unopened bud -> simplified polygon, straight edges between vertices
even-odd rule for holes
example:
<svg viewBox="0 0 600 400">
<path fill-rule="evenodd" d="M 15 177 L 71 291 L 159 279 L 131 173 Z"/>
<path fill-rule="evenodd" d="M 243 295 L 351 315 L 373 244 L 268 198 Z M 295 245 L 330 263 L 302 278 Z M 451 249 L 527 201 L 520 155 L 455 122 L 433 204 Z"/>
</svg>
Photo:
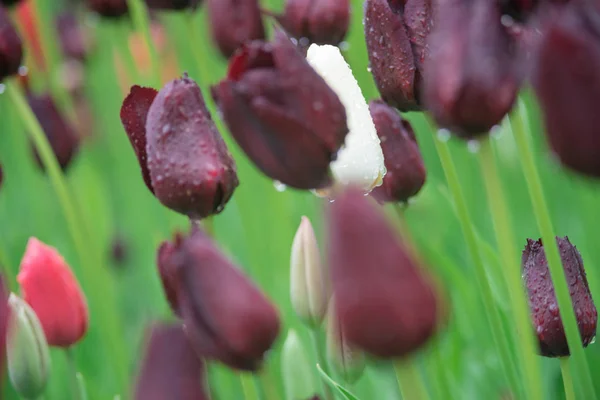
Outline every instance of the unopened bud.
<svg viewBox="0 0 600 400">
<path fill-rule="evenodd" d="M 313 372 L 314 368 L 312 368 L 306 354 L 299 337 L 295 331 L 290 330 L 282 349 L 282 372 L 287 400 L 300 400 L 313 399 L 317 390 Z"/>
<path fill-rule="evenodd" d="M 9 377 L 16 391 L 25 399 L 36 399 L 43 393 L 48 379 L 50 368 L 50 358 L 48 345 L 40 321 L 32 308 L 23 300 L 14 294 L 10 294 L 9 305 L 11 312 L 7 341 L 7 353 Z"/>
<path fill-rule="evenodd" d="M 326 314 L 329 291 L 328 278 L 321 260 L 319 249 L 312 225 L 307 217 L 303 217 L 292 244 L 290 282 L 291 301 L 295 312 L 303 322 L 315 328 L 321 324 Z"/>
</svg>

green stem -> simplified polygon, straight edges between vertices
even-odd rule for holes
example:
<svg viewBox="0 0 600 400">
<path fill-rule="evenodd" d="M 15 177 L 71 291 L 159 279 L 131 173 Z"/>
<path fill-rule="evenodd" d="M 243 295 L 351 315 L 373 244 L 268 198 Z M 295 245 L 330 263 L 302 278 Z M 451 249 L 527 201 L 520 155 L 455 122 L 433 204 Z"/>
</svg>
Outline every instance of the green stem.
<svg viewBox="0 0 600 400">
<path fill-rule="evenodd" d="M 74 349 L 71 347 L 65 349 L 65 353 L 67 361 L 71 384 L 71 392 L 73 400 L 84 400 L 85 396 L 85 389 L 81 385 L 82 383 L 80 375 L 77 370 L 74 354 Z"/>
<path fill-rule="evenodd" d="M 520 354 L 523 364 L 524 380 L 528 399 L 542 399 L 542 389 L 540 367 L 536 356 L 537 350 L 533 326 L 530 316 L 530 312 L 520 273 L 520 257 L 515 247 L 510 222 L 510 217 L 504 197 L 504 192 L 494 160 L 494 157 L 489 137 L 482 140 L 479 159 L 491 212 L 493 224 L 499 252 L 502 255 L 501 259 L 504 264 L 502 270 L 509 288 L 509 297 L 516 321 L 518 344 L 521 348 Z"/>
<path fill-rule="evenodd" d="M 259 400 L 260 397 L 255 384 L 253 375 L 246 373 L 241 373 L 240 378 L 244 395 L 245 400 Z"/>
<path fill-rule="evenodd" d="M 533 207 L 534 212 L 542 238 L 550 272 L 556 295 L 560 313 L 573 363 L 576 368 L 576 375 L 580 380 L 583 392 L 583 399 L 595 399 L 595 392 L 580 336 L 574 309 L 571 299 L 566 276 L 562 264 L 554 230 L 544 195 L 540 176 L 535 162 L 533 150 L 528 137 L 530 130 L 527 111 L 523 103 L 519 101 L 516 113 L 513 117 L 516 127 L 514 135 Z"/>
<path fill-rule="evenodd" d="M 459 181 L 457 172 L 447 144 L 435 136 L 434 141 L 437 152 L 448 183 L 449 189 L 455 204 L 457 214 L 470 256 L 474 265 L 475 276 L 482 298 L 485 311 L 485 317 L 488 323 L 493 342 L 500 353 L 500 361 L 507 380 L 511 383 L 512 387 L 518 387 L 518 379 L 512 363 L 512 357 L 507 338 L 504 334 L 503 326 L 499 312 L 495 304 L 491 288 L 481 254 L 479 250 L 474 229 Z M 436 132 L 435 125 L 428 120 L 433 132 Z"/>
<path fill-rule="evenodd" d="M 563 381 L 565 392 L 565 400 L 574 400 L 576 399 L 575 395 L 573 382 L 569 364 L 569 357 L 560 357 L 560 364 Z"/>
<path fill-rule="evenodd" d="M 199 84 L 203 84 L 208 85 L 210 80 L 206 77 L 204 72 L 206 67 L 204 58 L 202 52 L 201 45 L 197 44 L 190 47 L 196 64 L 197 80 Z M 204 37 L 203 36 L 199 29 L 199 25 L 195 19 L 196 14 L 193 10 L 188 12 L 186 16 L 186 20 L 191 37 L 198 38 Z"/>
<path fill-rule="evenodd" d="M 329 376 L 331 376 L 328 365 L 325 355 L 325 349 L 324 349 L 317 330 L 312 328 L 310 333 L 312 342 L 314 347 L 317 359 L 317 363 L 321 366 L 322 370 Z M 322 379 L 319 379 L 326 400 L 333 400 L 334 396 L 332 390 L 330 386 L 324 383 Z"/>
<path fill-rule="evenodd" d="M 114 21 L 108 29 L 106 29 L 111 36 L 113 46 L 116 48 L 119 58 L 123 64 L 129 82 L 135 82 L 138 78 L 139 75 L 135 61 L 130 51 L 128 37 L 129 39 L 129 31 L 125 21 L 118 20 L 120 21 Z"/>
<path fill-rule="evenodd" d="M 6 82 L 6 92 L 22 122 L 38 153 L 55 191 L 65 217 L 67 226 L 81 263 L 81 270 L 92 304 L 97 306 L 98 316 L 97 325 L 103 327 L 101 334 L 106 350 L 111 352 L 115 358 L 114 363 L 121 390 L 126 391 L 128 382 L 127 363 L 123 358 L 126 354 L 118 324 L 108 313 L 118 309 L 108 273 L 100 263 L 101 259 L 98 255 L 98 250 L 90 245 L 91 251 L 86 246 L 84 240 L 90 237 L 85 222 L 77 211 L 73 197 L 69 192 L 66 180 L 47 139 L 39 123 L 20 89 L 17 81 L 11 80 Z"/>
<path fill-rule="evenodd" d="M 59 41 L 57 37 L 58 36 L 54 25 L 53 14 L 48 7 L 52 4 L 46 0 L 35 0 L 34 13 L 39 33 L 39 37 L 45 58 L 46 66 L 47 80 L 50 91 L 62 110 L 66 112 L 68 117 L 71 122 L 77 122 L 77 117 L 72 99 L 66 88 L 61 83 L 59 77 L 59 72 L 62 57 L 58 45 Z"/>
<path fill-rule="evenodd" d="M 264 394 L 264 398 L 267 400 L 278 400 L 279 398 L 277 391 L 276 385 L 271 374 L 269 373 L 269 369 L 263 367 L 258 373 L 258 378 Z"/>
<path fill-rule="evenodd" d="M 143 0 L 127 0 L 127 2 L 135 28 L 138 32 L 142 34 L 145 43 L 150 56 L 151 68 L 151 86 L 159 90 L 162 86 L 160 67 L 158 56 L 151 34 L 149 15 L 145 4 Z"/>
<path fill-rule="evenodd" d="M 410 360 L 398 360 L 394 362 L 394 367 L 399 387 L 403 400 L 429 400 L 429 395 L 424 384 L 420 373 L 414 362 Z"/>
</svg>

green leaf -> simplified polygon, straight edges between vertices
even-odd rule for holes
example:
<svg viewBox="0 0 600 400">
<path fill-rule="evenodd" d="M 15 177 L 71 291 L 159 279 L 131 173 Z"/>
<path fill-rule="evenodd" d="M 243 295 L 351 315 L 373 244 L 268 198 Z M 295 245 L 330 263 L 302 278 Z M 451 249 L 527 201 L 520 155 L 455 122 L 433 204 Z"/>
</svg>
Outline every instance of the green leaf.
<svg viewBox="0 0 600 400">
<path fill-rule="evenodd" d="M 349 400 L 358 400 L 360 399 L 342 386 L 336 382 L 328 375 L 323 370 L 319 364 L 317 364 L 317 368 L 319 372 L 323 378 L 326 384 L 327 384 L 337 391 L 338 393 L 342 395 L 344 399 Z"/>
</svg>

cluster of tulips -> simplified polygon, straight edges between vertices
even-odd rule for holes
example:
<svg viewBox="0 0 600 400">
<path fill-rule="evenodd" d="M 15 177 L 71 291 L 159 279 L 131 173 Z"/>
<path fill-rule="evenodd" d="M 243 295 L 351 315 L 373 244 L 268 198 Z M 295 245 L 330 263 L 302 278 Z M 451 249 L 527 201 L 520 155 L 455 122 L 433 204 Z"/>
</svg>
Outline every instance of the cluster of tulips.
<svg viewBox="0 0 600 400">
<path fill-rule="evenodd" d="M 406 232 L 398 232 L 381 211 L 384 203 L 405 203 L 423 187 L 427 175 L 413 129 L 398 111 L 429 112 L 437 124 L 462 139 L 477 140 L 497 126 L 511 109 L 523 84 L 532 83 L 541 104 L 551 147 L 565 167 L 586 175 L 600 177 L 600 142 L 595 131 L 598 114 L 594 108 L 600 96 L 600 6 L 592 0 L 551 1 L 481 0 L 365 0 L 364 26 L 371 71 L 382 99 L 367 103 L 338 46 L 348 31 L 351 12 L 349 0 L 288 0 L 282 15 L 261 9 L 257 0 L 168 0 L 146 0 L 148 10 L 179 10 L 207 6 L 213 41 L 230 63 L 226 76 L 206 93 L 186 73 L 158 89 L 134 85 L 122 103 L 120 118 L 137 157 L 145 184 L 162 205 L 191 219 L 190 233 L 177 233 L 157 249 L 157 270 L 176 321 L 152 325 L 141 362 L 135 393 L 136 400 L 207 399 L 211 396 L 204 375 L 206 361 L 219 362 L 235 370 L 258 371 L 282 331 L 277 308 L 219 248 L 204 222 L 223 211 L 239 184 L 235 163 L 204 99 L 210 94 L 233 139 L 262 173 L 281 184 L 327 197 L 327 257 L 323 260 L 309 219 L 303 219 L 291 249 L 291 299 L 296 313 L 311 329 L 319 329 L 325 320 L 331 363 L 348 382 L 361 374 L 365 359 L 402 359 L 414 354 L 444 327 L 451 309 L 442 286 L 429 273 Z M 48 345 L 70 348 L 85 334 L 88 318 L 84 296 L 65 262 L 55 250 L 31 238 L 18 276 L 23 298 L 3 292 L 0 325 L 7 334 L 8 367 L 13 385 L 24 396 L 31 399 L 41 394 L 48 371 Z M 538 339 L 541 356 L 568 357 L 569 349 L 542 240 L 528 240 L 522 259 L 523 289 L 528 295 L 532 327 Z M 583 343 L 586 347 L 596 335 L 597 315 L 579 252 L 566 237 L 556 239 Z M 27 97 L 61 167 L 66 168 L 79 145 L 77 137 L 50 97 Z M 0 9 L 0 78 L 7 79 L 20 72 L 23 48 L 7 11 Z M 124 18 L 138 0 L 86 0 L 88 8 L 106 18 Z M 331 399 L 331 392 L 306 393 L 298 385 L 287 394 L 291 400 Z M 77 58 L 84 54 L 72 29 L 63 47 Z M 265 29 L 267 17 L 275 22 L 271 38 Z M 290 332 L 284 348 L 293 347 L 294 334 Z"/>
</svg>

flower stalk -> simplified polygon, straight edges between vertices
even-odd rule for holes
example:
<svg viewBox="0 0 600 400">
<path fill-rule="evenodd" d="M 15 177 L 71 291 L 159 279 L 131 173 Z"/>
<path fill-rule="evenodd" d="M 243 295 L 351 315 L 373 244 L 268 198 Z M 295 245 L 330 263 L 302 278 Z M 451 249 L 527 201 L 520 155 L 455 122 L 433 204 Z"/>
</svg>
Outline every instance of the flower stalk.
<svg viewBox="0 0 600 400">
<path fill-rule="evenodd" d="M 150 56 L 151 68 L 151 86 L 158 88 L 162 87 L 162 83 L 160 65 L 156 48 L 151 35 L 149 14 L 146 6 L 143 0 L 127 0 L 127 2 L 135 28 L 142 36 Z"/>
</svg>

